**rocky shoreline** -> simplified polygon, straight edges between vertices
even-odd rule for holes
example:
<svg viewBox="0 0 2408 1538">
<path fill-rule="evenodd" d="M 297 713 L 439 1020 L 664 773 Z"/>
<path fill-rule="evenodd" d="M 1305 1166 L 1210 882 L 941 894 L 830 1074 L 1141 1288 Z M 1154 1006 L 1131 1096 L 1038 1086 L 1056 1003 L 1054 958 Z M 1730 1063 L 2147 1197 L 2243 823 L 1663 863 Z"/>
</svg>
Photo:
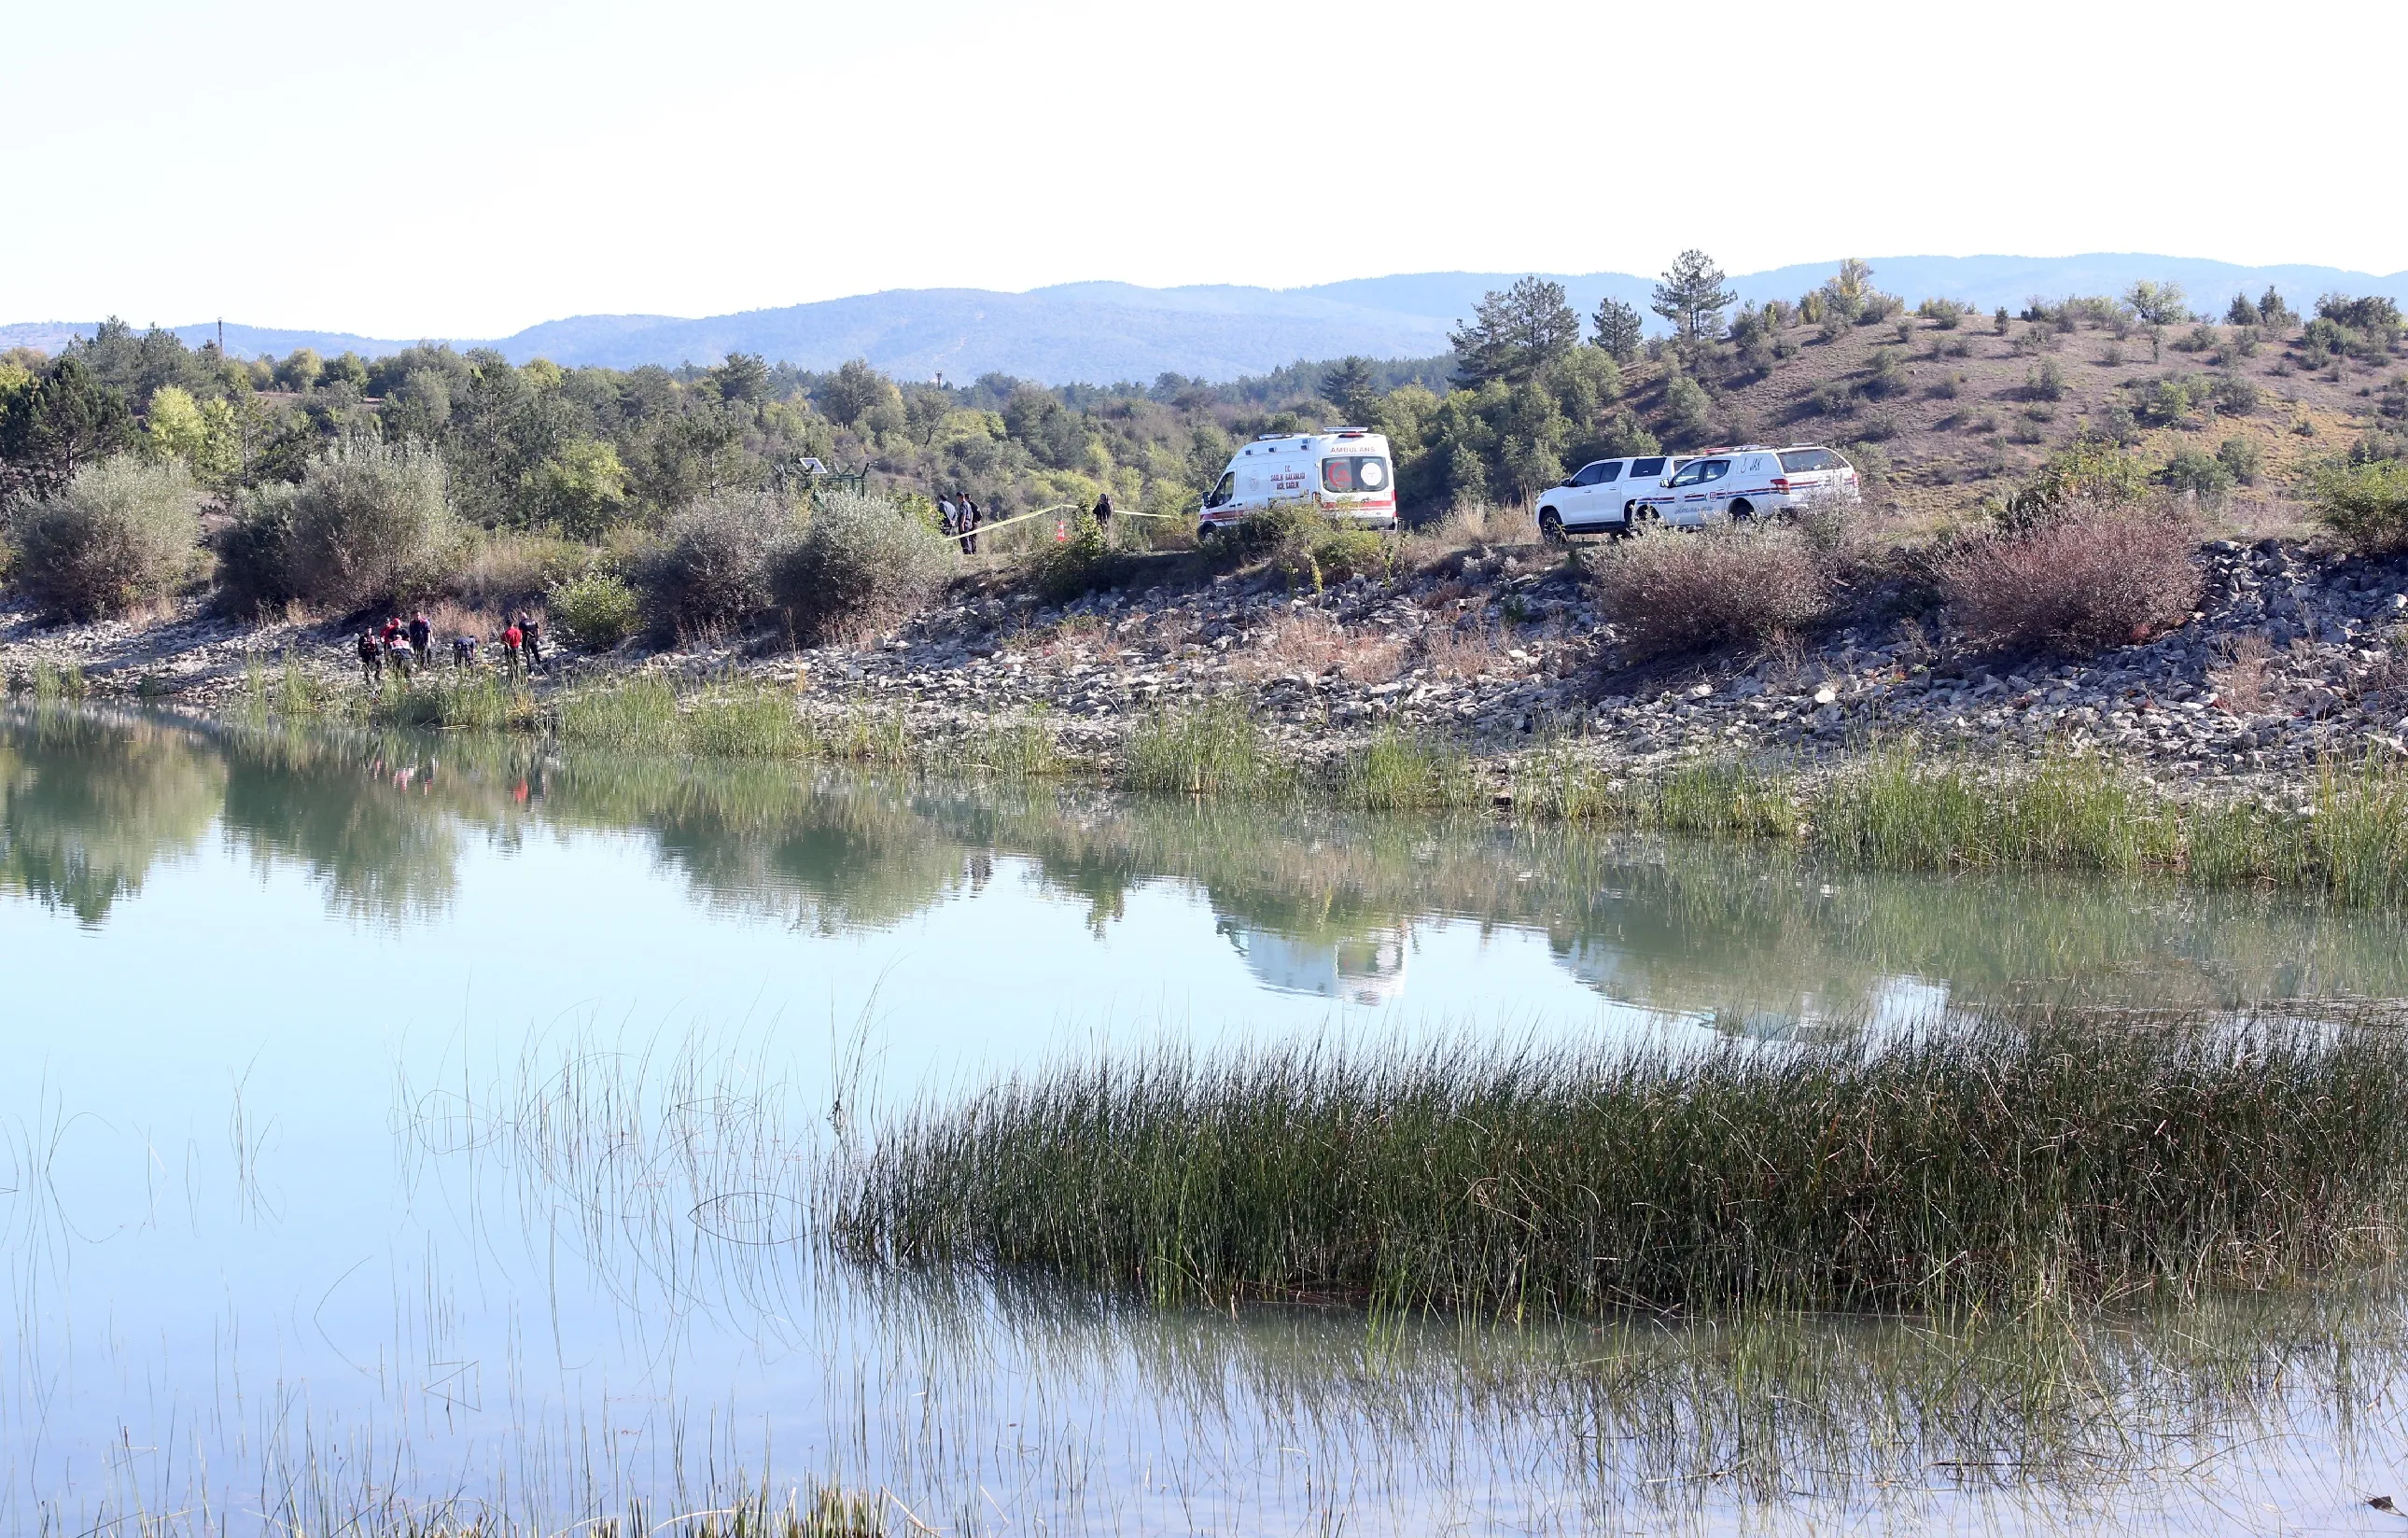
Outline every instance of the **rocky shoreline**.
<svg viewBox="0 0 2408 1538">
<path fill-rule="evenodd" d="M 1483 547 L 1390 583 L 1357 579 L 1312 595 L 1238 576 L 1097 594 L 1052 607 L 1026 594 L 966 592 L 878 642 L 796 651 L 781 643 L 560 655 L 537 683 L 540 694 L 652 668 L 694 680 L 744 676 L 793 687 L 806 713 L 899 712 L 907 735 L 948 739 L 1034 716 L 1068 750 L 1110 755 L 1136 718 L 1231 694 L 1249 704 L 1279 749 L 1315 762 L 1388 726 L 1456 737 L 1479 758 L 1507 762 L 1542 737 L 1636 776 L 1699 754 L 1775 755 L 1809 767 L 1885 732 L 2013 756 L 2052 740 L 2110 755 L 2175 794 L 2218 786 L 2278 797 L 2321 757 L 2408 754 L 2408 560 L 2354 557 L 2272 541 L 2203 545 L 2204 607 L 2190 623 L 2155 640 L 2081 661 L 1974 656 L 1896 591 L 1859 591 L 1834 626 L 1797 643 L 1671 665 L 1621 666 L 1613 633 L 1560 553 L 1525 547 Z M 236 625 L 191 607 L 148 620 L 44 627 L 22 608 L 0 611 L 0 677 L 22 690 L 37 667 L 79 668 L 90 695 L 213 716 L 242 706 L 249 663 L 293 657 L 336 688 L 360 687 L 347 631 L 322 624 Z"/>
</svg>

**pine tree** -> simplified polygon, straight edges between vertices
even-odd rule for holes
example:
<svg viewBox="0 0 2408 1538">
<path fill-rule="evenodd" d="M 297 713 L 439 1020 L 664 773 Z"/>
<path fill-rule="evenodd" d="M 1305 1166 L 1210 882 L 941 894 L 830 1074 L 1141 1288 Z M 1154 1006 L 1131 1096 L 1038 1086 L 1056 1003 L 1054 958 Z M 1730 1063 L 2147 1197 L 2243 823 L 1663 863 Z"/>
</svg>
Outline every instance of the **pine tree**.
<svg viewBox="0 0 2408 1538">
<path fill-rule="evenodd" d="M 1338 406 L 1351 424 L 1362 424 L 1369 421 L 1375 410 L 1380 395 L 1369 359 L 1357 355 L 1348 355 L 1333 367 L 1321 381 L 1320 393 L 1323 397 Z"/>
<path fill-rule="evenodd" d="M 1726 276 L 1704 252 L 1693 249 L 1683 252 L 1654 290 L 1652 309 L 1674 325 L 1683 339 L 1693 339 L 1719 327 L 1721 310 L 1737 301 L 1737 295 L 1723 288 Z"/>
<path fill-rule="evenodd" d="M 1642 338 L 1642 323 L 1636 307 L 1610 296 L 1601 300 L 1594 317 L 1596 334 L 1593 342 L 1619 363 L 1628 364 L 1637 356 Z"/>
<path fill-rule="evenodd" d="M 1475 386 L 1496 379 L 1517 384 L 1531 379 L 1548 363 L 1569 353 L 1581 340 L 1581 320 L 1569 304 L 1561 284 L 1530 277 L 1517 280 L 1508 292 L 1489 292 L 1479 304 L 1474 321 L 1449 335 L 1458 358 L 1456 379 L 1463 383 Z"/>
</svg>

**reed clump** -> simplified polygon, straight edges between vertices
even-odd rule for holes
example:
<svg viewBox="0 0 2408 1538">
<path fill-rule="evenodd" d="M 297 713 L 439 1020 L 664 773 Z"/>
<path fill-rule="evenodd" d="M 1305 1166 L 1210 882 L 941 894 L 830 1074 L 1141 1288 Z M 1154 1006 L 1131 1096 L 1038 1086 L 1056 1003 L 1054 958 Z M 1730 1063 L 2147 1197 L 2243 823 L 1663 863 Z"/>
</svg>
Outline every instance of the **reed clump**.
<svg viewBox="0 0 2408 1538">
<path fill-rule="evenodd" d="M 385 682 L 366 697 L 360 712 L 373 725 L 429 729 L 457 729 L 489 731 L 523 731 L 532 728 L 539 719 L 536 698 L 523 681 L 486 671 L 464 676 L 428 674 L 416 679 L 397 678 Z"/>
<path fill-rule="evenodd" d="M 1341 805 L 1367 811 L 1447 810 L 1484 804 L 1491 795 L 1477 768 L 1459 743 L 1440 736 L 1406 731 L 1390 723 L 1383 725 L 1366 743 L 1342 756 L 1330 778 L 1335 799 Z"/>
<path fill-rule="evenodd" d="M 1147 792 L 1196 795 L 1260 795 L 1292 787 L 1294 771 L 1276 758 L 1259 723 L 1242 702 L 1232 697 L 1217 697 L 1182 711 L 1161 711 L 1141 718 L 1129 733 L 1123 749 L 1122 779 L 1129 788 Z"/>
<path fill-rule="evenodd" d="M 1268 1296 L 1354 1300 L 1381 1309 L 1594 1316 L 1631 1308 L 1702 1313 L 1746 1306 L 1889 1310 L 2159 1295 L 2289 1282 L 2394 1255 L 2408 1170 L 2408 1042 L 2394 1028 L 2201 1022 L 2147 1025 L 2040 1010 L 1800 1048 L 1440 1045 L 1407 1054 L 1296 1044 L 1202 1057 L 1172 1054 L 1062 1068 L 903 1117 L 838 1164 L 830 1203 L 836 1243 L 856 1260 L 907 1267 L 1042 1272 L 1170 1303 Z"/>
</svg>

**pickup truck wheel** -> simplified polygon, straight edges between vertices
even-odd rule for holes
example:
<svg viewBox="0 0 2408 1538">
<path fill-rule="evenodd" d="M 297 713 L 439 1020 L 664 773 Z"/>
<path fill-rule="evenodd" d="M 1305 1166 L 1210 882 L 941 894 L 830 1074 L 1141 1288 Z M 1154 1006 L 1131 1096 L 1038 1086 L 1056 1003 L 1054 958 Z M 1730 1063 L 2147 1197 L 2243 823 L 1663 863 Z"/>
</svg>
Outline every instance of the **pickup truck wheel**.
<svg viewBox="0 0 2408 1538">
<path fill-rule="evenodd" d="M 1744 524 L 1752 521 L 1754 517 L 1754 510 L 1751 504 L 1743 500 L 1733 501 L 1727 510 L 1730 521 L 1736 524 Z"/>
<path fill-rule="evenodd" d="M 1539 514 L 1539 529 L 1543 542 L 1561 546 L 1569 541 L 1558 512 L 1553 509 L 1544 509 Z"/>
<path fill-rule="evenodd" d="M 1220 531 L 1217 525 L 1208 523 L 1199 525 L 1196 537 L 1197 543 L 1201 548 L 1211 547 L 1216 543 L 1220 537 Z"/>
</svg>

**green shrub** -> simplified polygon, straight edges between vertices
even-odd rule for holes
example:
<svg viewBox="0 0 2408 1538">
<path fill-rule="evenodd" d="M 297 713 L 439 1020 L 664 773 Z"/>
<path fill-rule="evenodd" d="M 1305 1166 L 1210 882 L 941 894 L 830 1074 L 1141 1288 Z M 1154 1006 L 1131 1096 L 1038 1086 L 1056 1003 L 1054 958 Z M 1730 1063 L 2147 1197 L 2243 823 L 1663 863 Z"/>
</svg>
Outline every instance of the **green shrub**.
<svg viewBox="0 0 2408 1538">
<path fill-rule="evenodd" d="M 2062 400 L 2068 391 L 2063 368 L 2053 359 L 2044 359 L 2028 371 L 2023 393 L 2027 400 L 2055 402 Z"/>
<path fill-rule="evenodd" d="M 1706 433 L 1712 425 L 1712 400 L 1702 385 L 1687 375 L 1677 375 L 1667 385 L 1665 395 L 1666 424 L 1674 434 L 1695 437 Z"/>
<path fill-rule="evenodd" d="M 2034 477 L 2008 499 L 1996 517 L 2011 532 L 2050 521 L 2069 507 L 2130 504 L 2146 495 L 2150 476 L 2143 463 L 2111 440 L 2086 434 L 2047 460 Z"/>
<path fill-rule="evenodd" d="M 2408 462 L 2386 460 L 2369 464 L 2328 466 L 2316 473 L 2312 482 L 2312 499 L 2319 518 L 2352 548 L 2367 553 L 2408 549 Z"/>
<path fill-rule="evenodd" d="M 1592 573 L 1601 606 L 1634 655 L 1679 654 L 1799 629 L 1818 620 L 1828 607 L 1832 581 L 1824 562 L 1805 538 L 1796 529 L 1727 527 L 1697 532 L 1652 531 L 1620 543 L 1602 553 Z"/>
<path fill-rule="evenodd" d="M 1940 330 L 1953 330 L 1958 327 L 1968 311 L 1968 307 L 1952 300 L 1937 298 L 1926 298 L 1917 309 L 1917 315 L 1933 322 Z"/>
<path fill-rule="evenodd" d="M 1088 512 L 1082 511 L 1070 521 L 1066 537 L 1043 549 L 1035 564 L 1038 589 L 1050 603 L 1066 603 L 1113 581 L 1123 566 L 1111 550 L 1102 525 Z M 1240 543 L 1261 542 L 1276 534 L 1276 508 L 1242 525 Z"/>
<path fill-rule="evenodd" d="M 445 464 L 435 452 L 418 447 L 349 443 L 310 461 L 290 500 L 290 582 L 297 596 L 348 610 L 431 591 L 439 584 L 445 564 L 457 551 L 459 531 L 449 506 Z"/>
<path fill-rule="evenodd" d="M 1880 399 L 1904 394 L 1909 388 L 1909 377 L 1905 369 L 1903 354 L 1896 348 L 1884 347 L 1875 351 L 1869 361 L 1866 377 L 1859 387 L 1866 397 Z"/>
<path fill-rule="evenodd" d="M 768 609 L 773 599 L 767 577 L 771 555 L 794 532 L 790 510 L 773 496 L 752 491 L 727 491 L 706 496 L 671 516 L 661 541 L 643 556 L 636 578 L 651 625 L 663 636 L 679 638 L 717 632 L 750 621 Z"/>
<path fill-rule="evenodd" d="M 887 497 L 854 492 L 838 492 L 824 496 L 800 535 L 781 547 L 770 561 L 770 595 L 800 636 L 818 640 L 883 629 L 921 610 L 941 590 L 957 566 L 957 545 Z"/>
<path fill-rule="evenodd" d="M 192 570 L 199 535 L 197 489 L 182 464 L 121 456 L 85 467 L 58 490 L 22 503 L 8 520 L 9 540 L 15 550 L 13 579 L 46 615 L 79 619 L 114 615 L 171 592 Z"/>
<path fill-rule="evenodd" d="M 2253 381 L 2240 375 L 2228 373 L 2218 378 L 2210 389 L 2209 397 L 2219 411 L 2232 415 L 2247 415 L 2256 411 L 2260 404 L 2260 391 Z"/>
<path fill-rule="evenodd" d="M 601 651 L 614 647 L 639 629 L 643 615 L 640 597 L 623 580 L 608 573 L 591 572 L 552 586 L 546 595 L 546 608 L 550 620 L 578 644 L 589 650 Z"/>
<path fill-rule="evenodd" d="M 2159 475 L 2160 481 L 2174 491 L 2191 493 L 2203 501 L 2218 500 L 2235 484 L 2235 477 L 2220 457 L 2196 449 L 2186 448 L 2176 452 Z"/>
<path fill-rule="evenodd" d="M 1360 528 L 1338 528 L 1326 533 L 1312 545 L 1312 555 L 1317 585 L 1346 582 L 1357 576 L 1384 577 L 1392 566 L 1393 551 L 1389 542 L 1371 530 Z"/>
<path fill-rule="evenodd" d="M 241 495 L 232 522 L 217 535 L 216 601 L 222 611 L 247 619 L 274 611 L 301 597 L 292 570 L 293 496 L 297 488 L 279 482 Z"/>
<path fill-rule="evenodd" d="M 2231 438 L 2220 444 L 2215 456 L 2236 483 L 2242 485 L 2255 485 L 2261 471 L 2261 458 L 2258 447 L 2246 438 Z"/>
</svg>

